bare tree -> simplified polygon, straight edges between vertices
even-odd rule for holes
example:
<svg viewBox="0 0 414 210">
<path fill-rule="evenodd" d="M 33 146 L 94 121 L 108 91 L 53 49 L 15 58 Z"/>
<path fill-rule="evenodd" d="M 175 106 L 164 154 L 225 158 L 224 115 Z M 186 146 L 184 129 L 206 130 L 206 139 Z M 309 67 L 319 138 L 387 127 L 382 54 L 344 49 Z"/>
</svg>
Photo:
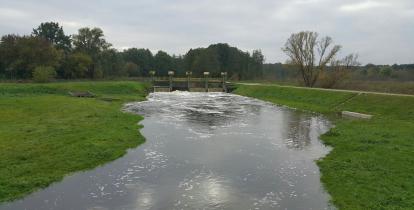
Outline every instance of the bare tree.
<svg viewBox="0 0 414 210">
<path fill-rule="evenodd" d="M 350 54 L 348 55 L 342 59 L 332 59 L 327 69 L 327 71 L 322 72 L 321 75 L 320 79 L 321 81 L 319 82 L 321 87 L 326 88 L 331 88 L 336 86 L 342 81 L 347 78 L 347 77 L 349 73 L 352 69 L 353 68 L 360 65 L 358 61 L 358 54 Z"/>
<path fill-rule="evenodd" d="M 348 70 L 352 68 L 360 65 L 359 61 L 358 60 L 358 56 L 359 58 L 358 54 L 349 54 L 349 55 L 345 57 L 345 58 L 341 60 L 341 66 L 343 66 L 343 68 L 348 69 Z"/>
<path fill-rule="evenodd" d="M 285 44 L 285 47 L 281 49 L 289 56 L 290 62 L 298 67 L 300 71 L 304 81 L 305 85 L 309 87 L 313 87 L 318 79 L 319 75 L 325 68 L 334 58 L 336 54 L 340 51 L 341 47 L 340 45 L 332 45 L 333 42 L 331 37 L 324 37 L 318 40 L 318 33 L 314 32 L 307 31 L 303 31 L 298 33 L 292 34 Z"/>
</svg>

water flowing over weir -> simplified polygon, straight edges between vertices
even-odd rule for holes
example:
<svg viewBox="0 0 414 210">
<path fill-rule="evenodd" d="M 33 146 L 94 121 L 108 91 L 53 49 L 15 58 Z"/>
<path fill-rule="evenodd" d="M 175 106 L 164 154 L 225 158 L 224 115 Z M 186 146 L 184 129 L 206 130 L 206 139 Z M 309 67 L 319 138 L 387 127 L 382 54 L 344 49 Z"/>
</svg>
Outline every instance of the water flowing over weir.
<svg viewBox="0 0 414 210">
<path fill-rule="evenodd" d="M 96 169 L 68 176 L 62 181 L 17 201 L 0 205 L 0 210 L 11 209 L 128 209 L 298 209 L 334 209 L 329 204 L 329 197 L 322 188 L 319 178 L 319 170 L 314 161 L 329 153 L 329 149 L 319 141 L 318 136 L 328 130 L 330 123 L 321 116 L 280 107 L 258 100 L 226 93 L 201 93 L 173 92 L 171 93 L 151 93 L 147 101 L 125 104 L 125 111 L 144 115 L 145 119 L 141 122 L 145 127 L 140 131 L 147 139 L 146 143 L 128 152 L 124 157 Z"/>
</svg>

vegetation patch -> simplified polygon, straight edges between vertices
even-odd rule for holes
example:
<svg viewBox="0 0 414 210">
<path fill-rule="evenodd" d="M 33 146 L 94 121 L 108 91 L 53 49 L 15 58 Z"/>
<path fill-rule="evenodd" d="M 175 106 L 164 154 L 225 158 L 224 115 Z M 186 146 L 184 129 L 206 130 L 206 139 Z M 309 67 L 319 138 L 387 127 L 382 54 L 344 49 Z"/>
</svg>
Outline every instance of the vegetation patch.
<svg viewBox="0 0 414 210">
<path fill-rule="evenodd" d="M 90 169 L 123 156 L 128 148 L 133 148 L 144 142 L 144 138 L 140 135 L 138 123 L 143 117 L 121 112 L 122 104 L 128 101 L 144 100 L 147 88 L 145 84 L 133 82 L 72 82 L 68 83 L 34 84 L 0 84 L 0 202 L 14 200 L 38 189 L 46 187 L 53 182 L 61 180 L 65 175 L 81 170 Z M 69 96 L 68 91 L 91 91 L 96 94 L 98 98 L 77 98 Z M 100 98 L 116 98 L 119 100 L 100 100 Z"/>
<path fill-rule="evenodd" d="M 255 86 L 239 85 L 235 93 L 301 109 L 313 111 L 325 114 L 333 120 L 336 126 L 321 137 L 325 143 L 332 146 L 333 150 L 325 157 L 317 162 L 322 173 L 321 180 L 332 197 L 332 202 L 340 209 L 411 209 L 414 205 L 414 105 L 414 97 L 404 96 L 394 96 L 370 94 L 361 94 L 308 89 L 300 89 L 288 87 L 272 86 Z M 357 120 L 337 118 L 337 113 L 344 110 L 365 113 L 375 116 L 370 120 Z"/>
</svg>

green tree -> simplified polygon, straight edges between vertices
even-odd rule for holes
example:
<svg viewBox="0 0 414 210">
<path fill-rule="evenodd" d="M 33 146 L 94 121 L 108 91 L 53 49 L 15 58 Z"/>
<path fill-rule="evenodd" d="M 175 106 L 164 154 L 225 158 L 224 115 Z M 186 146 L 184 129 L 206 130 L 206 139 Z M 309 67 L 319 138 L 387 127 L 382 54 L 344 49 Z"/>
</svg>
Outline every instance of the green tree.
<svg viewBox="0 0 414 210">
<path fill-rule="evenodd" d="M 204 50 L 205 49 L 199 48 L 197 49 L 190 49 L 186 54 L 184 57 L 184 67 L 186 70 L 187 71 L 191 71 L 195 73 L 195 75 L 197 71 L 194 65 L 195 60 L 200 56 Z"/>
<path fill-rule="evenodd" d="M 33 80 L 36 82 L 43 83 L 48 82 L 56 76 L 56 72 L 54 68 L 50 66 L 39 66 L 35 68 L 33 72 Z"/>
<path fill-rule="evenodd" d="M 173 62 L 173 68 L 176 72 L 177 75 L 181 76 L 185 76 L 185 72 L 189 70 L 186 70 L 184 60 L 184 56 L 178 56 L 174 55 L 172 56 Z"/>
<path fill-rule="evenodd" d="M 75 47 L 75 50 L 78 51 L 85 53 L 89 55 L 94 59 L 99 56 L 99 53 L 110 48 L 111 46 L 112 45 L 105 40 L 103 31 L 99 28 L 95 28 L 91 29 L 87 27 L 78 30 L 78 34 L 73 35 L 73 43 Z"/>
<path fill-rule="evenodd" d="M 387 77 L 387 78 L 391 76 L 392 72 L 392 68 L 389 66 L 384 66 L 380 68 L 380 72 L 381 76 L 386 77 Z"/>
<path fill-rule="evenodd" d="M 12 74 L 16 72 L 14 72 L 10 69 L 10 65 L 14 62 L 15 58 L 18 56 L 17 43 L 20 38 L 20 36 L 12 34 L 8 34 L 10 35 L 6 35 L 1 38 L 0 47 L 0 75 L 4 75 L 2 77 L 16 78 L 16 75 Z"/>
<path fill-rule="evenodd" d="M 163 76 L 167 76 L 168 71 L 175 70 L 173 65 L 173 61 L 172 57 L 165 52 L 163 51 L 158 51 L 156 55 L 154 57 L 154 66 L 157 71 L 157 75 Z"/>
<path fill-rule="evenodd" d="M 41 23 L 37 28 L 33 30 L 32 34 L 37 37 L 43 38 L 47 40 L 59 49 L 61 49 L 67 52 L 71 49 L 71 40 L 70 36 L 66 36 L 62 27 L 56 22 L 44 22 L 46 23 Z"/>
<path fill-rule="evenodd" d="M 142 76 L 140 70 L 139 72 L 139 68 L 138 65 L 133 62 L 127 62 L 125 65 L 125 71 L 127 72 L 128 76 L 133 77 L 135 77 Z"/>
<path fill-rule="evenodd" d="M 127 76 L 127 74 L 124 67 L 125 64 L 122 58 L 122 55 L 119 53 L 114 49 L 108 49 L 101 52 L 98 61 L 98 67 L 102 72 L 102 76 L 105 77 L 118 77 Z"/>
<path fill-rule="evenodd" d="M 248 70 L 248 77 L 252 79 L 257 79 L 262 77 L 263 76 L 263 72 L 264 56 L 261 51 L 262 50 L 254 50 L 251 57 Z"/>
<path fill-rule="evenodd" d="M 61 51 L 57 50 L 51 43 L 46 40 L 42 38 L 29 36 L 24 36 L 22 37 L 14 35 L 7 35 L 2 37 L 0 45 L 0 57 L 2 58 L 2 62 L 6 72 L 11 78 L 20 79 L 27 79 L 32 78 L 32 74 L 35 67 L 40 66 L 50 66 L 54 68 L 59 67 L 63 56 Z"/>
<path fill-rule="evenodd" d="M 92 58 L 88 55 L 84 53 L 78 52 L 69 55 L 66 60 L 65 59 L 63 70 L 64 68 L 64 78 L 71 79 L 81 78 L 85 78 L 87 75 L 89 67 L 93 64 Z"/>
<path fill-rule="evenodd" d="M 101 58 L 101 54 L 104 50 L 108 50 L 112 45 L 105 40 L 103 31 L 99 28 L 95 28 L 91 29 L 86 27 L 87 28 L 82 28 L 78 30 L 78 34 L 73 35 L 73 43 L 75 47 L 75 51 L 84 53 L 90 56 L 93 60 L 93 64 L 88 68 L 88 72 L 87 74 L 89 78 L 100 78 L 104 76 L 103 70 L 99 64 Z"/>
<path fill-rule="evenodd" d="M 131 49 L 123 50 L 122 54 L 124 61 L 129 62 L 135 63 L 139 67 L 142 72 L 143 76 L 148 76 L 150 71 L 154 69 L 154 57 L 152 53 L 149 49 L 145 49 L 129 48 Z"/>
<path fill-rule="evenodd" d="M 249 54 L 227 44 L 220 43 L 211 45 L 207 48 L 190 49 L 183 59 L 183 65 L 186 70 L 192 71 L 199 75 L 200 75 L 202 71 L 208 71 L 212 72 L 213 76 L 217 76 L 224 71 L 228 72 L 229 78 L 237 79 L 238 78 L 248 78 L 248 74 L 249 64 L 251 62 L 251 58 Z"/>
<path fill-rule="evenodd" d="M 198 76 L 202 76 L 203 72 L 207 71 L 211 73 L 209 74 L 213 76 L 218 76 L 220 71 L 220 64 L 216 53 L 212 50 L 206 50 L 195 59 L 193 65 L 194 71 L 193 75 L 194 74 Z"/>
</svg>

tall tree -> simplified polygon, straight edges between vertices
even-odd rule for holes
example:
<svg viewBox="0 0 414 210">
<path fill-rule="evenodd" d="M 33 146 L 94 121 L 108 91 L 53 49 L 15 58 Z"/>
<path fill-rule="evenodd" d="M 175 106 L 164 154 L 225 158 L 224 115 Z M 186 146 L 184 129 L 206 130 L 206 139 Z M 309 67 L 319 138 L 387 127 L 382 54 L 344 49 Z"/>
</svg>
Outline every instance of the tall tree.
<svg viewBox="0 0 414 210">
<path fill-rule="evenodd" d="M 149 49 L 143 49 L 132 48 L 125 50 L 122 52 L 123 58 L 126 62 L 131 62 L 136 64 L 142 72 L 143 76 L 147 76 L 149 75 L 149 71 L 153 70 L 154 66 L 154 57 L 152 53 Z"/>
<path fill-rule="evenodd" d="M 261 51 L 262 50 L 254 50 L 251 57 L 249 67 L 249 76 L 251 79 L 255 79 L 260 78 L 263 76 L 263 72 L 264 56 Z"/>
<path fill-rule="evenodd" d="M 89 67 L 88 72 L 88 76 L 91 78 L 101 78 L 103 75 L 103 70 L 99 65 L 101 54 L 104 50 L 108 50 L 112 45 L 105 40 L 103 31 L 99 28 L 95 28 L 91 29 L 86 27 L 87 28 L 82 28 L 78 30 L 78 34 L 73 35 L 73 43 L 75 47 L 75 51 L 84 53 L 90 56 L 93 60 L 93 64 Z"/>
<path fill-rule="evenodd" d="M 158 51 L 156 55 L 154 57 L 154 65 L 158 72 L 157 74 L 161 76 L 166 76 L 168 71 L 172 70 L 176 70 L 174 68 L 173 61 L 172 57 L 165 52 L 163 51 Z"/>
<path fill-rule="evenodd" d="M 206 71 L 211 72 L 209 73 L 213 76 L 218 76 L 220 71 L 220 64 L 217 55 L 214 51 L 210 49 L 211 50 L 206 50 L 202 52 L 202 54 L 195 59 L 193 65 L 193 67 L 195 70 L 194 74 L 198 76 L 202 76 L 202 73 Z"/>
<path fill-rule="evenodd" d="M 234 47 L 231 47 L 227 44 L 220 43 L 211 45 L 207 48 L 203 48 L 191 49 L 184 57 L 184 67 L 188 70 L 192 71 L 199 75 L 203 71 L 210 71 L 214 75 L 219 75 L 222 71 L 228 72 L 229 77 L 234 79 L 243 78 L 249 79 L 249 70 L 248 72 L 249 64 L 253 60 L 247 52 L 244 52 Z"/>
<path fill-rule="evenodd" d="M 204 49 L 200 48 L 196 49 L 190 49 L 186 54 L 184 57 L 184 68 L 188 71 L 196 72 L 196 70 L 194 64 L 194 63 L 198 56 L 199 57 Z"/>
<path fill-rule="evenodd" d="M 112 45 L 105 40 L 103 31 L 99 28 L 95 28 L 91 29 L 87 27 L 78 30 L 78 34 L 73 35 L 73 43 L 75 47 L 75 50 L 86 53 L 87 54 L 94 58 L 98 57 L 99 53 L 100 53 L 104 50 L 109 49 Z"/>
<path fill-rule="evenodd" d="M 285 44 L 285 47 L 281 49 L 288 55 L 292 64 L 297 66 L 301 73 L 304 82 L 306 86 L 310 87 L 314 86 L 318 78 L 320 73 L 324 70 L 327 64 L 333 60 L 336 54 L 340 51 L 341 47 L 340 45 L 332 45 L 333 43 L 332 38 L 328 37 L 329 36 L 318 39 L 318 33 L 314 32 L 306 31 L 301 32 L 292 34 Z"/>
<path fill-rule="evenodd" d="M 102 70 L 103 75 L 101 76 L 106 77 L 116 77 L 127 76 L 127 73 L 125 69 L 125 64 L 122 58 L 122 55 L 119 53 L 114 49 L 107 49 L 109 50 L 105 50 L 100 54 L 99 63 L 99 69 Z"/>
<path fill-rule="evenodd" d="M 11 66 L 10 66 L 18 56 L 18 52 L 17 45 L 18 41 L 21 37 L 17 35 L 11 34 L 7 35 L 6 35 L 1 38 L 0 47 L 0 76 L 3 77 L 9 76 L 10 78 L 14 78 L 15 76 L 11 70 Z"/>
<path fill-rule="evenodd" d="M 64 32 L 62 27 L 56 22 L 44 22 L 46 23 L 41 23 L 37 28 L 33 30 L 32 34 L 37 37 L 43 38 L 47 40 L 59 49 L 65 50 L 66 52 L 70 50 L 71 48 L 71 41 L 70 36 L 66 36 Z"/>
</svg>

